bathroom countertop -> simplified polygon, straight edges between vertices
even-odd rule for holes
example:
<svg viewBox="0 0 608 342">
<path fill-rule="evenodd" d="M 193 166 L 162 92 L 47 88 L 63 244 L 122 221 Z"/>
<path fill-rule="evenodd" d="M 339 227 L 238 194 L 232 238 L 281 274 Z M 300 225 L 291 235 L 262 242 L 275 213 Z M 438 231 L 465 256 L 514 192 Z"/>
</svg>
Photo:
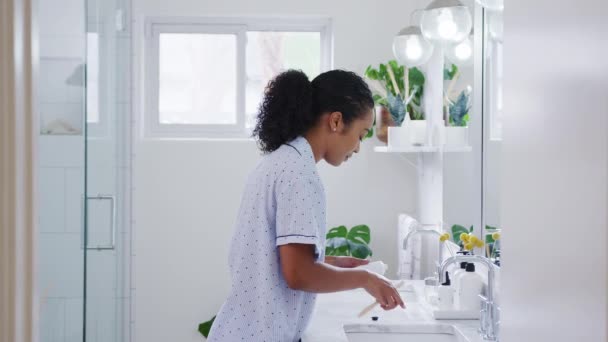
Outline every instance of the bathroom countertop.
<svg viewBox="0 0 608 342">
<path fill-rule="evenodd" d="M 348 342 L 343 326 L 347 324 L 372 324 L 376 325 L 417 323 L 432 324 L 446 324 L 455 326 L 471 342 L 482 342 L 482 338 L 478 332 L 479 320 L 435 320 L 432 315 L 428 304 L 423 301 L 424 281 L 415 280 L 413 281 L 406 281 L 400 289 L 401 296 L 406 302 L 406 309 L 399 308 L 389 311 L 385 311 L 378 306 L 361 318 L 356 317 L 366 306 L 373 302 L 373 298 L 362 289 L 326 294 L 318 294 L 315 309 L 308 328 L 302 337 L 302 342 Z M 408 303 L 406 299 L 414 297 L 419 298 Z M 378 321 L 372 321 L 371 316 L 378 316 Z"/>
</svg>

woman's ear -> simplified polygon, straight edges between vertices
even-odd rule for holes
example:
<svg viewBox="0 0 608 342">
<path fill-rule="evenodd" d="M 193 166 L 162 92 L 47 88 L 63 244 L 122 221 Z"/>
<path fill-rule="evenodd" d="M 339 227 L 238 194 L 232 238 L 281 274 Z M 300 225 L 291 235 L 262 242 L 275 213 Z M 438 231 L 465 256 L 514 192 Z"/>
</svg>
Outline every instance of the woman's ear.
<svg viewBox="0 0 608 342">
<path fill-rule="evenodd" d="M 342 114 L 341 112 L 331 112 L 329 116 L 329 125 L 330 131 L 335 132 L 340 132 L 343 130 L 344 126 Z"/>
</svg>

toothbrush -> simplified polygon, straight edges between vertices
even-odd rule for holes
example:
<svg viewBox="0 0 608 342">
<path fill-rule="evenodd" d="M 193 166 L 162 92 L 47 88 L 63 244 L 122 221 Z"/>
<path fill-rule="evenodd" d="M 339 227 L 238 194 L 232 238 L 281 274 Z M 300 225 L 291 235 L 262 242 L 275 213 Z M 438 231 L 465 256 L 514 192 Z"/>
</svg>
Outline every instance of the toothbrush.
<svg viewBox="0 0 608 342">
<path fill-rule="evenodd" d="M 359 313 L 357 317 L 359 318 L 364 316 L 365 315 L 377 306 L 379 303 L 380 302 L 376 301 L 367 306 Z M 401 281 L 395 285 L 396 290 L 397 289 L 401 287 L 404 283 L 404 281 Z"/>
</svg>

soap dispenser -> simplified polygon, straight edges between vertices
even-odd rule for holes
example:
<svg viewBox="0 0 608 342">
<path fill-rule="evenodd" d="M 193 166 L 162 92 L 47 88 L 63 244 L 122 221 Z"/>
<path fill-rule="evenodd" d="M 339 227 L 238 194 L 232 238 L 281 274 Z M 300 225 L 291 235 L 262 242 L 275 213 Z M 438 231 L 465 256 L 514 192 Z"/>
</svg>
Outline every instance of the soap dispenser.
<svg viewBox="0 0 608 342">
<path fill-rule="evenodd" d="M 469 262 L 461 262 L 460 264 L 460 268 L 453 272 L 452 286 L 457 294 L 458 292 L 460 281 L 461 276 L 465 273 L 466 273 L 466 267 L 468 263 Z"/>
<path fill-rule="evenodd" d="M 480 311 L 481 305 L 479 295 L 481 294 L 483 287 L 483 281 L 480 275 L 475 272 L 475 264 L 469 263 L 466 267 L 466 272 L 460 276 L 460 280 L 457 297 L 458 310 L 463 310 Z"/>
<path fill-rule="evenodd" d="M 440 285 L 437 290 L 438 300 L 438 306 L 440 310 L 449 310 L 453 309 L 454 301 L 454 290 L 451 285 L 451 281 L 448 272 L 446 271 L 445 277 L 446 281 Z"/>
</svg>

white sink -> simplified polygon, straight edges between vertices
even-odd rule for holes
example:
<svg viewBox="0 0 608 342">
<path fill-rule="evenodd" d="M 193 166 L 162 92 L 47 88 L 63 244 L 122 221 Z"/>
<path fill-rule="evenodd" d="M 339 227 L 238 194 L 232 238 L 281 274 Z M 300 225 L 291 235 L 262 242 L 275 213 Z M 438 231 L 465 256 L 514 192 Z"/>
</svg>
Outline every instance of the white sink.
<svg viewBox="0 0 608 342">
<path fill-rule="evenodd" d="M 433 324 L 418 323 L 414 324 L 352 324 L 343 326 L 349 342 L 470 342 L 458 329 L 451 325 L 443 324 Z"/>
</svg>

